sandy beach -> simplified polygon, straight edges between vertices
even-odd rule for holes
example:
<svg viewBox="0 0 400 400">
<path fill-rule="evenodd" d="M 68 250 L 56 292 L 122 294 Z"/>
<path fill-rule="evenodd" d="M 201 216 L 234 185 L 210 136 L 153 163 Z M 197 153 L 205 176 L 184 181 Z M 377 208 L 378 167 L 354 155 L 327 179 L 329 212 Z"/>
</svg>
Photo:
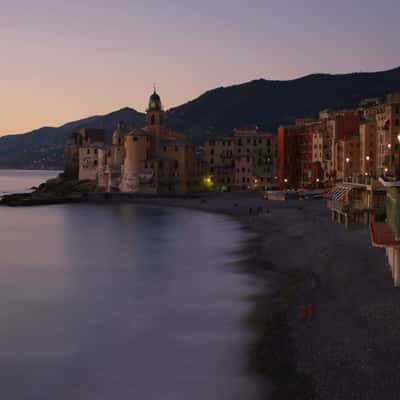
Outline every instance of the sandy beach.
<svg viewBox="0 0 400 400">
<path fill-rule="evenodd" d="M 150 202 L 155 205 L 193 208 L 211 212 L 223 212 L 239 218 L 246 228 L 258 233 L 243 249 L 246 265 L 249 270 L 266 278 L 266 297 L 253 299 L 255 307 L 250 320 L 257 332 L 250 354 L 250 366 L 274 384 L 275 392 L 267 394 L 269 399 L 399 399 L 400 383 L 397 378 L 400 350 L 398 335 L 400 328 L 399 309 L 396 302 L 400 299 L 400 292 L 394 288 L 390 271 L 382 249 L 372 248 L 366 226 L 346 231 L 343 225 L 332 225 L 324 200 L 314 200 L 277 202 L 263 200 L 259 194 L 235 194 L 231 193 L 200 199 L 155 199 Z M 301 306 L 313 304 L 315 308 L 313 318 L 301 319 Z M 250 209 L 260 211 L 259 215 L 249 216 Z"/>
</svg>

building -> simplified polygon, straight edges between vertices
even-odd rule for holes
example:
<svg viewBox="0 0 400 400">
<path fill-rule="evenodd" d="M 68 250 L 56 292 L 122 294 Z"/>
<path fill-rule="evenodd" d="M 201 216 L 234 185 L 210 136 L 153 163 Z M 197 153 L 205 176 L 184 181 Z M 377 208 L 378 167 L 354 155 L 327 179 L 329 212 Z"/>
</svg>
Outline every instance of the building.
<svg viewBox="0 0 400 400">
<path fill-rule="evenodd" d="M 324 134 L 323 124 L 317 121 L 308 118 L 296 120 L 296 125 L 288 126 L 280 126 L 278 129 L 278 176 L 279 186 L 283 189 L 288 188 L 292 189 L 317 187 L 322 183 L 324 176 L 323 166 L 325 162 L 324 145 L 326 141 Z"/>
<path fill-rule="evenodd" d="M 170 130 L 165 126 L 165 115 L 160 96 L 154 91 L 149 100 L 149 104 L 146 114 L 146 126 L 142 128 L 128 129 L 121 121 L 117 126 L 112 138 L 111 146 L 106 144 L 104 130 L 82 130 L 72 135 L 66 151 L 66 172 L 69 177 L 74 177 L 80 180 L 95 181 L 99 190 L 110 192 L 116 191 L 131 193 L 141 192 L 150 193 L 184 193 L 202 190 L 204 185 L 204 178 L 207 172 L 207 164 L 196 156 L 196 147 L 188 140 L 184 134 Z"/>
<path fill-rule="evenodd" d="M 400 161 L 400 92 L 396 92 L 387 95 L 384 103 L 380 108 L 376 115 L 377 135 L 377 171 L 378 175 L 383 175 L 388 173 L 393 175 L 400 171 L 397 171 Z"/>
<path fill-rule="evenodd" d="M 204 152 L 205 150 L 205 159 L 209 166 L 209 171 L 213 178 L 214 185 L 217 190 L 224 190 L 224 188 L 231 190 L 235 184 L 235 169 L 236 147 L 235 140 L 231 137 L 220 136 L 222 137 L 217 137 L 211 138 L 206 142 Z"/>
<path fill-rule="evenodd" d="M 270 133 L 247 129 L 235 129 L 232 136 L 220 136 L 209 138 L 205 145 L 205 159 L 209 166 L 210 173 L 217 190 L 241 190 L 245 189 L 260 190 L 264 190 L 271 185 L 276 184 L 277 153 L 276 144 L 276 136 Z"/>
<path fill-rule="evenodd" d="M 235 142 L 236 158 L 240 163 L 242 167 L 236 167 L 237 178 L 235 178 L 235 182 L 240 182 L 240 185 L 243 186 L 243 171 L 242 173 L 243 164 L 251 165 L 252 171 L 247 173 L 246 179 L 250 179 L 252 189 L 257 189 L 266 190 L 268 186 L 276 184 L 277 156 L 276 136 L 271 133 L 247 129 L 235 129 L 233 138 Z M 247 161 L 250 157 L 251 161 Z"/>
</svg>

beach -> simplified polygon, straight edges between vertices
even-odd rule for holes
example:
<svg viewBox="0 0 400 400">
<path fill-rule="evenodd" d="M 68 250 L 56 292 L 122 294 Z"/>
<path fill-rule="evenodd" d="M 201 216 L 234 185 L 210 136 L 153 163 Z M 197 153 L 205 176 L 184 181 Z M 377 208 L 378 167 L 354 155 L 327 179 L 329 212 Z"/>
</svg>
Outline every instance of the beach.
<svg viewBox="0 0 400 400">
<path fill-rule="evenodd" d="M 390 271 L 383 250 L 371 247 L 367 226 L 347 230 L 341 225 L 335 225 L 330 222 L 330 215 L 323 200 L 273 202 L 262 199 L 260 194 L 232 194 L 210 196 L 205 199 L 157 199 L 153 201 L 156 205 L 195 208 L 210 212 L 223 212 L 240 219 L 245 228 L 257 233 L 242 249 L 247 270 L 265 278 L 266 286 L 265 296 L 253 299 L 254 308 L 250 321 L 256 330 L 256 336 L 250 352 L 250 365 L 260 374 L 271 380 L 277 389 L 268 398 L 285 399 L 397 399 L 400 385 L 397 378 L 400 350 L 398 335 L 400 331 L 400 320 L 397 302 L 400 298 L 400 292 L 394 288 Z M 301 306 L 314 304 L 314 318 L 301 319 Z M 259 215 L 249 215 L 250 209 L 259 211 Z"/>
<path fill-rule="evenodd" d="M 158 207 L 179 207 L 226 214 L 240 221 L 244 229 L 253 233 L 251 238 L 233 251 L 241 253 L 241 261 L 239 266 L 244 272 L 257 275 L 264 291 L 248 299 L 254 303 L 248 320 L 255 334 L 248 351 L 248 367 L 267 381 L 265 399 L 397 399 L 400 383 L 396 378 L 399 363 L 400 347 L 398 340 L 400 321 L 397 303 L 400 292 L 394 288 L 390 270 L 383 250 L 372 247 L 367 226 L 352 227 L 347 231 L 343 225 L 332 224 L 325 200 L 266 201 L 260 193 L 227 193 L 193 197 L 156 197 L 95 195 L 86 201 L 107 204 L 126 202 Z M 303 309 L 309 310 L 311 305 L 312 314 L 304 318 Z"/>
</svg>

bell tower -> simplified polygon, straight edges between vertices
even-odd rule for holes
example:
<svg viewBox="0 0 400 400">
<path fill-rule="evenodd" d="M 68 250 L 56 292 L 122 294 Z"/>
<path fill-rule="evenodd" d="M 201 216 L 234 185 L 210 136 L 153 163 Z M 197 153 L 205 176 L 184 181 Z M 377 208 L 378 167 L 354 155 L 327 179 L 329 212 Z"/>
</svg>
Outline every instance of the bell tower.
<svg viewBox="0 0 400 400">
<path fill-rule="evenodd" d="M 160 135 L 161 136 L 164 125 L 164 112 L 161 101 L 160 97 L 157 93 L 155 87 L 153 94 L 150 96 L 148 108 L 146 111 L 146 122 L 147 130 L 151 131 Z"/>
</svg>

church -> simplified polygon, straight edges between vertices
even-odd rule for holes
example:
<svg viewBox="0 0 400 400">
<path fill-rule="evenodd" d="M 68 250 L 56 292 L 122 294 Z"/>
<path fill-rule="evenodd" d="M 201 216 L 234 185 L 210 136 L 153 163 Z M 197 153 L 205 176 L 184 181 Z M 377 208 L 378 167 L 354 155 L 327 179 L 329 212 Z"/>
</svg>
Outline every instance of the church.
<svg viewBox="0 0 400 400">
<path fill-rule="evenodd" d="M 118 123 L 110 144 L 106 143 L 104 130 L 98 129 L 83 129 L 72 134 L 66 149 L 66 161 L 65 176 L 83 181 L 94 181 L 99 191 L 112 192 L 141 193 L 174 193 L 181 194 L 199 191 L 203 189 L 204 178 L 207 173 L 207 164 L 197 157 L 196 147 L 191 143 L 185 135 L 167 128 L 165 124 L 165 114 L 160 97 L 155 89 L 150 97 L 148 107 L 146 111 L 146 127 L 129 129 L 122 122 Z"/>
</svg>

